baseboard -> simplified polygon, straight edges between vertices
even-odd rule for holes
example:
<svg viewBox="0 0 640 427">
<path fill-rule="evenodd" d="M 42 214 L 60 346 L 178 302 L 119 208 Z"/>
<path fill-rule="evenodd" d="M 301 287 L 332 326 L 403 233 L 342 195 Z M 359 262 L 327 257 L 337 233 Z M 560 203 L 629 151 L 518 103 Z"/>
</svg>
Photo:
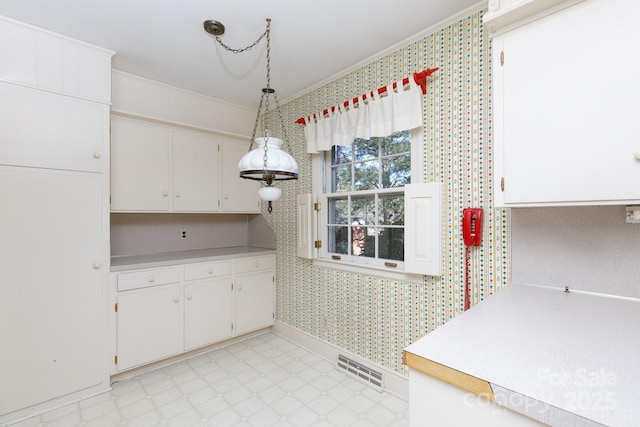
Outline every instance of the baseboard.
<svg viewBox="0 0 640 427">
<path fill-rule="evenodd" d="M 385 378 L 385 392 L 388 392 L 406 401 L 409 399 L 409 378 L 388 369 L 328 342 L 313 336 L 299 329 L 276 320 L 272 328 L 272 332 L 281 336 L 308 350 L 334 364 L 337 364 L 338 354 L 344 355 L 358 362 L 384 372 Z"/>
</svg>

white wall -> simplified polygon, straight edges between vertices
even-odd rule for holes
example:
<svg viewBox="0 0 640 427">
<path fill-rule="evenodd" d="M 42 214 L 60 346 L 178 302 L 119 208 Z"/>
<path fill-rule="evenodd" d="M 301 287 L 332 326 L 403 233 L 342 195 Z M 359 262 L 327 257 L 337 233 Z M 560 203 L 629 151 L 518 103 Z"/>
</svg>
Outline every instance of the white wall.
<svg viewBox="0 0 640 427">
<path fill-rule="evenodd" d="M 584 207 L 530 208 L 512 209 L 512 238 L 511 242 L 512 264 L 512 283 L 529 283 L 561 287 L 567 286 L 571 288 L 594 292 L 640 298 L 640 224 L 626 224 L 625 219 L 625 206 L 589 206 Z"/>
<path fill-rule="evenodd" d="M 228 135 L 246 137 L 251 136 L 257 111 L 175 87 L 113 69 L 112 76 L 112 112 L 171 123 Z"/>
</svg>

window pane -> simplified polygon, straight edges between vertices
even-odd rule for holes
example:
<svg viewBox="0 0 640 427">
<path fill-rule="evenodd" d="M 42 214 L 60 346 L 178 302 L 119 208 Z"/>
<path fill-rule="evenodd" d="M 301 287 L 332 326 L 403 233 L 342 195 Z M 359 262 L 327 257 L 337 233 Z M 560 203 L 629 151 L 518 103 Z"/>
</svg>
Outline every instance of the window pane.
<svg viewBox="0 0 640 427">
<path fill-rule="evenodd" d="M 327 248 L 329 252 L 357 257 L 366 257 L 397 261 L 404 261 L 404 194 L 401 187 L 411 182 L 411 131 L 403 131 L 384 138 L 356 139 L 351 146 L 335 146 L 325 157 L 330 164 L 330 181 L 331 193 L 328 200 L 328 236 Z M 394 193 L 378 192 L 378 190 L 393 188 Z M 361 192 L 369 193 L 363 196 Z"/>
<path fill-rule="evenodd" d="M 404 261 L 404 228 L 381 228 L 378 238 L 379 250 L 379 258 L 391 260 Z"/>
<path fill-rule="evenodd" d="M 348 254 L 348 233 L 349 227 L 343 226 L 328 226 L 328 251 L 332 253 L 344 254 Z"/>
<path fill-rule="evenodd" d="M 347 164 L 332 168 L 332 192 L 340 192 L 351 191 L 352 185 L 352 173 L 351 164 Z"/>
<path fill-rule="evenodd" d="M 388 137 L 382 138 L 381 145 L 382 156 L 386 156 L 404 153 L 410 153 L 411 149 L 411 135 L 410 131 L 401 131 L 403 132 L 398 132 Z"/>
<path fill-rule="evenodd" d="M 351 162 L 353 161 L 352 154 L 352 146 L 334 146 L 332 150 L 333 151 L 332 156 L 332 164 L 339 164 Z"/>
<path fill-rule="evenodd" d="M 359 197 L 352 197 L 351 202 L 351 220 L 352 225 L 358 224 L 359 225 L 375 225 L 375 198 L 372 194 L 371 196 Z"/>
<path fill-rule="evenodd" d="M 348 200 L 345 198 L 332 198 L 328 200 L 328 212 L 329 216 L 328 220 L 329 224 L 348 224 Z"/>
<path fill-rule="evenodd" d="M 399 156 L 383 158 L 382 163 L 382 188 L 398 188 L 410 183 L 411 173 L 411 162 L 409 153 Z"/>
<path fill-rule="evenodd" d="M 354 149 L 354 157 L 353 161 L 361 161 L 366 160 L 373 159 L 378 157 L 378 140 L 374 138 L 370 140 L 358 139 L 355 140 L 353 145 Z"/>
<path fill-rule="evenodd" d="M 380 164 L 379 160 L 374 160 L 355 164 L 354 165 L 354 191 L 369 190 L 379 188 L 379 172 Z"/>
<path fill-rule="evenodd" d="M 375 258 L 375 254 L 376 236 L 375 227 L 370 227 L 352 226 L 352 255 Z"/>
<path fill-rule="evenodd" d="M 378 220 L 380 225 L 404 225 L 404 194 L 392 194 L 390 195 L 379 195 L 379 213 Z"/>
</svg>

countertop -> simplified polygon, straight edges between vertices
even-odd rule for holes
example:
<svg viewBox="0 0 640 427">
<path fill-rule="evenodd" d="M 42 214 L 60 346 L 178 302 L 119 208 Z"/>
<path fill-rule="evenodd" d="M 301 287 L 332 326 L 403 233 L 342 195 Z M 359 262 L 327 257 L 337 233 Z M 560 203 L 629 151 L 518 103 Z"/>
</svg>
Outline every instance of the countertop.
<svg viewBox="0 0 640 427">
<path fill-rule="evenodd" d="M 499 291 L 406 348 L 405 352 L 490 383 L 497 403 L 554 426 L 625 426 L 640 425 L 640 362 L 640 300 L 574 291 L 566 292 L 558 289 L 529 285 L 513 284 Z"/>
<path fill-rule="evenodd" d="M 274 249 L 249 246 L 232 247 L 209 249 L 203 249 L 135 255 L 111 257 L 111 267 L 110 271 L 114 272 L 142 268 L 150 268 L 197 262 L 204 262 L 218 260 L 231 259 L 275 253 Z"/>
</svg>

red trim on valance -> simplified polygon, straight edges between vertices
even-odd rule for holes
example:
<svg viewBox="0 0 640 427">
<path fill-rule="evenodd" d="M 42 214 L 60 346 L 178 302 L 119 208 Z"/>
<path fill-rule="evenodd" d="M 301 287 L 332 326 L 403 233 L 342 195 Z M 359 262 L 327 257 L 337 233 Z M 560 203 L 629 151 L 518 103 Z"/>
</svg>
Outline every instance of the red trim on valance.
<svg viewBox="0 0 640 427">
<path fill-rule="evenodd" d="M 423 95 L 426 94 L 426 79 L 433 73 L 439 69 L 438 67 L 428 69 L 418 72 L 413 73 L 414 82 L 421 87 Z M 377 89 L 378 94 L 381 94 L 387 91 L 387 86 L 382 87 Z M 305 124 L 305 117 L 300 117 L 294 122 L 300 124 Z M 403 85 L 409 84 L 409 78 L 405 77 L 402 81 Z M 353 104 L 357 103 L 359 99 L 358 97 L 353 98 Z M 349 104 L 349 101 L 345 101 L 343 104 L 346 108 Z M 332 106 L 330 111 L 334 112 L 337 106 Z M 393 85 L 393 89 L 396 89 L 398 83 L 394 82 Z M 323 112 L 324 115 L 328 114 L 328 109 L 324 109 Z M 367 94 L 363 94 L 361 98 L 365 99 L 367 98 Z M 317 117 L 314 113 L 313 118 Z"/>
</svg>

